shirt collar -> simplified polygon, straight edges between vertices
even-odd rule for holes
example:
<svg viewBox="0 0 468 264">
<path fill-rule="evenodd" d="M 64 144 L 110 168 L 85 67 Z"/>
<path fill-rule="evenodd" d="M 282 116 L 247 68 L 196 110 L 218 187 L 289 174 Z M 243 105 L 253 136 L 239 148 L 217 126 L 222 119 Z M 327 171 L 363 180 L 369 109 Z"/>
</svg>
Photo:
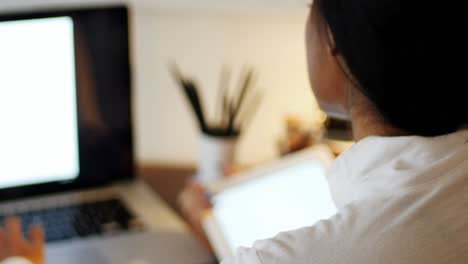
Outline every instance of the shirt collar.
<svg viewBox="0 0 468 264">
<path fill-rule="evenodd" d="M 378 195 L 391 195 L 405 188 L 429 181 L 434 177 L 438 177 L 450 166 L 456 166 L 453 163 L 468 159 L 468 130 L 465 129 L 452 134 L 436 137 L 407 136 L 403 137 L 368 137 L 355 144 L 352 148 L 336 159 L 329 172 L 330 188 L 336 204 L 339 209 L 355 201 Z"/>
</svg>

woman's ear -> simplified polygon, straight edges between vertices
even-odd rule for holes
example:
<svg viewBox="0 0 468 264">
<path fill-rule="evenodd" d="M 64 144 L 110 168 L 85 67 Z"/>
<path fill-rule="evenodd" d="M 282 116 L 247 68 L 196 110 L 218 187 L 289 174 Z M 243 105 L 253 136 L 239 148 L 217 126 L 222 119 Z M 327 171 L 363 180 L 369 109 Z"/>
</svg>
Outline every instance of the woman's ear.
<svg viewBox="0 0 468 264">
<path fill-rule="evenodd" d="M 337 48 L 335 39 L 331 30 L 329 26 L 326 26 L 327 40 L 328 47 L 328 51 L 329 51 L 331 55 L 335 56 L 339 55 L 337 54 L 339 53 Z"/>
</svg>

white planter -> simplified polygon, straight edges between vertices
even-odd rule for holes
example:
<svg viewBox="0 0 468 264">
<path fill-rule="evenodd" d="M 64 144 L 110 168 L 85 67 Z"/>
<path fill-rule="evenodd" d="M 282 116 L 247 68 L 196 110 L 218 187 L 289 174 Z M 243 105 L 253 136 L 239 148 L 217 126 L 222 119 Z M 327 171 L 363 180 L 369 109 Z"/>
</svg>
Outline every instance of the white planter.
<svg viewBox="0 0 468 264">
<path fill-rule="evenodd" d="M 201 135 L 200 140 L 199 169 L 198 168 L 197 180 L 203 183 L 212 183 L 221 180 L 224 176 L 224 169 L 225 165 L 234 164 L 235 151 L 238 139 L 237 137 L 217 137 L 206 135 Z"/>
</svg>

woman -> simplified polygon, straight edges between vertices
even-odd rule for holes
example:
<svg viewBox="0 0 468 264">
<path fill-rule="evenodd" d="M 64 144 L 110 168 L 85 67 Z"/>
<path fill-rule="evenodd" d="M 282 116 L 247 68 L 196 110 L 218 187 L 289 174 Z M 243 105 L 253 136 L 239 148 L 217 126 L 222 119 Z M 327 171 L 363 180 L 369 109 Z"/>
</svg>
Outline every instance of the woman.
<svg viewBox="0 0 468 264">
<path fill-rule="evenodd" d="M 265 263 L 349 263 L 372 264 L 401 263 L 448 264 L 468 262 L 468 174 L 468 131 L 461 128 L 468 123 L 468 110 L 464 107 L 466 91 L 464 74 L 465 68 L 459 65 L 468 59 L 468 43 L 462 35 L 468 27 L 468 2 L 459 0 L 447 2 L 400 0 L 318 0 L 313 3 L 307 27 L 307 46 L 311 84 L 322 108 L 331 116 L 351 119 L 357 144 L 336 160 L 329 174 L 330 186 L 339 211 L 337 215 L 314 226 L 281 234 L 273 239 L 258 242 L 251 248 L 241 248 L 233 259 L 225 260 L 226 264 L 237 263 L 256 264 Z M 188 211 L 195 226 L 199 225 L 198 217 L 190 207 Z M 199 186 L 187 193 L 201 194 Z M 197 204 L 208 204 L 205 199 Z"/>
<path fill-rule="evenodd" d="M 445 2 L 436 1 L 390 0 L 315 0 L 307 26 L 307 46 L 310 78 L 313 90 L 323 110 L 332 116 L 351 119 L 357 144 L 336 160 L 329 172 L 329 183 L 339 214 L 314 226 L 280 234 L 276 238 L 255 243 L 252 248 L 241 248 L 233 259 L 225 260 L 226 264 L 296 263 L 325 264 L 335 263 L 384 264 L 390 263 L 409 264 L 443 264 L 468 263 L 468 130 L 461 129 L 468 124 L 467 93 L 464 63 L 468 60 L 468 42 L 463 34 L 468 27 L 468 2 L 461 0 Z M 201 193 L 196 186 L 186 193 Z M 194 211 L 186 210 L 193 220 Z"/>
</svg>

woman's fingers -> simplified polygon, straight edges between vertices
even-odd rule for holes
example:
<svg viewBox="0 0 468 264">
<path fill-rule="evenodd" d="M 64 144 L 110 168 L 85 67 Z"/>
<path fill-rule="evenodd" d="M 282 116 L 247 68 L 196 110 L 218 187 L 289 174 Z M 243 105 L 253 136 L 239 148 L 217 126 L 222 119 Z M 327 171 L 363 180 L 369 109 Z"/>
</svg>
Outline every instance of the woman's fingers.
<svg viewBox="0 0 468 264">
<path fill-rule="evenodd" d="M 0 227 L 0 247 L 1 249 L 1 245 L 5 239 L 6 235 L 6 232 L 4 228 L 2 227 Z"/>
<path fill-rule="evenodd" d="M 32 226 L 29 232 L 29 237 L 31 245 L 35 248 L 43 248 L 45 244 L 45 235 L 44 231 L 42 227 L 38 225 L 33 225 L 35 226 Z"/>
<path fill-rule="evenodd" d="M 0 261 L 8 257 L 17 256 L 22 256 L 32 261 L 32 263 L 44 264 L 44 241 L 45 237 L 43 229 L 39 226 L 32 226 L 29 232 L 28 240 L 25 239 L 22 232 L 22 227 L 21 220 L 16 217 L 5 219 L 4 227 L 0 226 Z"/>
<path fill-rule="evenodd" d="M 14 245 L 24 240 L 23 233 L 22 235 L 21 220 L 17 217 L 12 217 L 7 219 L 5 223 L 6 233 L 6 237 L 11 244 Z"/>
<path fill-rule="evenodd" d="M 193 182 L 188 183 L 184 189 L 179 196 L 178 202 L 181 210 L 185 219 L 191 227 L 194 234 L 205 246 L 207 249 L 211 250 L 211 247 L 205 234 L 203 229 L 202 222 L 202 215 L 205 210 L 211 208 L 211 204 L 205 189 L 203 185 L 197 182 L 193 181 Z"/>
<path fill-rule="evenodd" d="M 23 234 L 21 222 L 20 218 L 16 217 L 11 217 L 6 219 L 5 224 L 5 228 L 0 228 L 0 244 L 5 241 L 9 241 L 10 244 L 14 245 L 18 245 L 18 244 L 26 241 Z M 45 236 L 44 231 L 42 227 L 38 225 L 35 225 L 30 228 L 29 235 L 30 242 L 34 246 L 43 247 L 45 243 Z"/>
<path fill-rule="evenodd" d="M 5 258 L 6 256 L 6 246 L 5 242 L 6 238 L 6 233 L 5 229 L 0 227 L 0 260 Z"/>
</svg>

